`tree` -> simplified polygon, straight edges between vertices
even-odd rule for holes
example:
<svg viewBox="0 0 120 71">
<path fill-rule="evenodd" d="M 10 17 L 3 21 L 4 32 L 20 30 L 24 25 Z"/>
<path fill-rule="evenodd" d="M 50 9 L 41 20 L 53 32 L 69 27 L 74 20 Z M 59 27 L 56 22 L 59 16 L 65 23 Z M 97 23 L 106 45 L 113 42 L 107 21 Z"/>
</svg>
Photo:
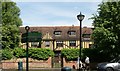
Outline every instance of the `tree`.
<svg viewBox="0 0 120 71">
<path fill-rule="evenodd" d="M 117 2 L 101 2 L 103 3 L 99 4 L 99 7 L 97 11 L 98 14 L 94 14 L 92 18 L 94 20 L 93 23 L 94 28 L 95 28 L 93 32 L 92 37 L 93 38 L 95 43 L 94 44 L 97 49 L 99 49 L 99 53 L 106 54 L 108 55 L 105 55 L 110 57 L 108 58 L 112 58 L 118 56 L 120 53 L 120 1 L 115 1 Z"/>
<path fill-rule="evenodd" d="M 20 10 L 16 5 L 16 3 L 12 2 L 2 2 L 2 48 L 14 48 L 18 46 L 19 44 L 20 39 L 19 32 L 19 26 L 23 25 L 22 24 L 22 22 L 19 16 L 20 14 Z"/>
</svg>

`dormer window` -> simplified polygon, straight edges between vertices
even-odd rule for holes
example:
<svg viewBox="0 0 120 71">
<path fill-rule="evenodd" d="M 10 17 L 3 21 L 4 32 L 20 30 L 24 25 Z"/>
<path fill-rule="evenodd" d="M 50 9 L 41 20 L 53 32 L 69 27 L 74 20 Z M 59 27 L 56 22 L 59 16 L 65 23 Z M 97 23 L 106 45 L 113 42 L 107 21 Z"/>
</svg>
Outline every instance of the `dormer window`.
<svg viewBox="0 0 120 71">
<path fill-rule="evenodd" d="M 76 31 L 68 31 L 68 34 L 71 35 L 76 35 Z"/>
<path fill-rule="evenodd" d="M 90 40 L 90 34 L 84 34 L 82 35 L 83 39 L 84 40 Z"/>
<path fill-rule="evenodd" d="M 61 35 L 61 32 L 63 31 L 54 31 L 54 34 L 57 35 Z"/>
<path fill-rule="evenodd" d="M 83 34 L 83 37 L 86 38 L 90 38 L 90 34 Z"/>
</svg>

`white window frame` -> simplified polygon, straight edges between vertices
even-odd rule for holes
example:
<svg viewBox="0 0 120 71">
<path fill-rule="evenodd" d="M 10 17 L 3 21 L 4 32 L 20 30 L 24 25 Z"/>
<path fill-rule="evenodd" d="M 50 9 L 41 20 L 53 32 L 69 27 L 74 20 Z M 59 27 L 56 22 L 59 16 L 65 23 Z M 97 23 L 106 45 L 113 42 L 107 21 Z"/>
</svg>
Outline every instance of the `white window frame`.
<svg viewBox="0 0 120 71">
<path fill-rule="evenodd" d="M 74 40 L 70 40 L 69 42 L 69 46 L 76 46 L 76 41 Z"/>
<path fill-rule="evenodd" d="M 56 41 L 56 46 L 59 47 L 63 47 L 63 41 Z"/>
</svg>

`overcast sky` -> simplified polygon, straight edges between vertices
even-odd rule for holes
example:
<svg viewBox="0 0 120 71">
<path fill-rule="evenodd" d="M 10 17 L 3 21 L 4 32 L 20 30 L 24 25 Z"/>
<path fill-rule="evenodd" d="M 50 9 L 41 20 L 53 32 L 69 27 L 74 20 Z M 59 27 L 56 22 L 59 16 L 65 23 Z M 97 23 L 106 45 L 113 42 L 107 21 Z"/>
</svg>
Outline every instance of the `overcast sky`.
<svg viewBox="0 0 120 71">
<path fill-rule="evenodd" d="M 86 0 L 85 1 L 81 0 L 82 1 L 78 0 L 60 0 L 62 1 L 48 0 L 50 1 L 46 0 L 42 1 L 43 0 L 32 0 L 34 1 L 30 0 L 29 1 L 27 0 L 22 1 L 18 0 L 20 1 L 14 1 L 17 2 L 17 6 L 19 7 L 21 11 L 21 15 L 20 16 L 23 22 L 23 26 L 66 26 L 77 25 L 75 26 L 79 25 L 79 21 L 78 21 L 76 16 L 81 12 L 81 13 L 85 15 L 85 17 L 83 21 L 82 20 L 82 25 L 85 26 L 91 27 L 92 25 L 92 20 L 87 20 L 93 16 L 91 15 L 97 13 L 98 6 L 101 2 L 100 0 L 94 1 L 96 0 L 91 0 L 94 2 L 90 2 Z"/>
</svg>

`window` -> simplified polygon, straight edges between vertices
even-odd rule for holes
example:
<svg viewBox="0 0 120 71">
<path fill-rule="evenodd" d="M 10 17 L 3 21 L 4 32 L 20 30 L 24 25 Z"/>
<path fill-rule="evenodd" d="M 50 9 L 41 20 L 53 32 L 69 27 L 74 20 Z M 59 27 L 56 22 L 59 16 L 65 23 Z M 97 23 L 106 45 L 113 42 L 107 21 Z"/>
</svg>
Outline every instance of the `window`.
<svg viewBox="0 0 120 71">
<path fill-rule="evenodd" d="M 83 40 L 90 40 L 90 34 L 83 34 L 82 37 L 83 35 Z"/>
<path fill-rule="evenodd" d="M 39 43 L 37 42 L 31 42 L 31 47 L 38 47 L 39 45 Z"/>
<path fill-rule="evenodd" d="M 76 41 L 69 41 L 69 45 L 72 46 L 76 46 Z"/>
<path fill-rule="evenodd" d="M 90 34 L 83 34 L 83 37 L 86 38 L 90 38 Z"/>
<path fill-rule="evenodd" d="M 68 34 L 71 35 L 75 35 L 77 33 L 74 31 L 68 31 Z"/>
<path fill-rule="evenodd" d="M 61 35 L 61 31 L 54 31 L 54 34 L 57 35 Z"/>
<path fill-rule="evenodd" d="M 63 41 L 56 41 L 56 46 L 59 47 L 63 47 Z"/>
<path fill-rule="evenodd" d="M 45 41 L 45 47 L 49 47 L 50 45 L 50 41 Z"/>
</svg>

